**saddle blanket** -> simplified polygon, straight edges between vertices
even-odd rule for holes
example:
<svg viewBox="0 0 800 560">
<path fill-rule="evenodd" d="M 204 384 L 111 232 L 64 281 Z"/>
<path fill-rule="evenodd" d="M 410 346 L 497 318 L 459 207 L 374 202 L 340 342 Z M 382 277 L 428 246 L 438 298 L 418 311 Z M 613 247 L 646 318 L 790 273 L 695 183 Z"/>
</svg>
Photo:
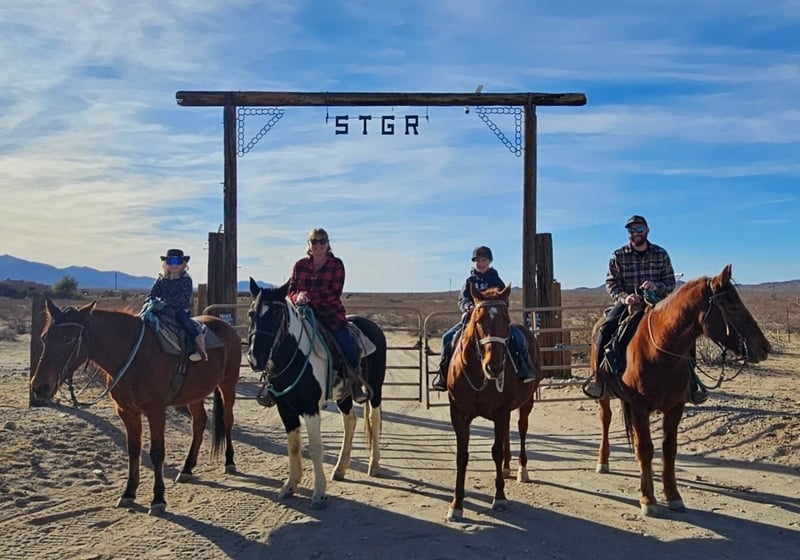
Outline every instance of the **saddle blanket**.
<svg viewBox="0 0 800 560">
<path fill-rule="evenodd" d="M 348 322 L 349 329 L 359 351 L 360 356 L 364 357 L 369 355 L 376 351 L 376 347 L 372 341 L 352 322 Z"/>
</svg>

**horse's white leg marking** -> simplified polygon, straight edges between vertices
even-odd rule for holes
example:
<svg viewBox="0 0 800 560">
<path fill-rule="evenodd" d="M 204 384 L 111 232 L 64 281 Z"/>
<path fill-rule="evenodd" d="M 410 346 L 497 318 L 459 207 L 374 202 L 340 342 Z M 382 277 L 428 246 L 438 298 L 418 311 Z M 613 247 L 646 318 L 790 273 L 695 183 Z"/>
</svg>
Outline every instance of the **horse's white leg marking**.
<svg viewBox="0 0 800 560">
<path fill-rule="evenodd" d="M 344 480 L 346 473 L 350 466 L 352 444 L 357 418 L 354 407 L 350 411 L 347 415 L 341 415 L 343 428 L 343 437 L 338 459 L 332 475 L 332 480 Z"/>
<path fill-rule="evenodd" d="M 309 455 L 313 465 L 314 488 L 311 505 L 312 509 L 320 509 L 325 508 L 327 504 L 326 487 L 326 480 L 324 472 L 323 455 L 323 447 L 321 437 L 321 415 L 318 413 L 311 416 L 304 416 L 308 435 L 308 443 Z"/>
<path fill-rule="evenodd" d="M 368 402 L 365 406 L 365 433 L 369 455 L 369 462 L 367 474 L 370 476 L 378 476 L 380 471 L 380 439 L 382 426 L 381 423 L 381 412 L 380 407 L 373 407 Z"/>
<path fill-rule="evenodd" d="M 279 491 L 279 497 L 282 498 L 292 495 L 295 489 L 300 483 L 302 475 L 302 466 L 301 445 L 300 426 L 287 434 L 287 444 L 289 464 L 289 474 L 286 482 Z"/>
</svg>

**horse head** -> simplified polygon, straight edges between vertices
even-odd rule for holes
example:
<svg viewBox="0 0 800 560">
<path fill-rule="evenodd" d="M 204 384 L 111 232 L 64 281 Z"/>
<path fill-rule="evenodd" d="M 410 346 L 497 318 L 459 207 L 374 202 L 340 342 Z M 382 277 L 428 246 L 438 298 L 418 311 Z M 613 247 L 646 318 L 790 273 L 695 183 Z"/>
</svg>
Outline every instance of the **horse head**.
<svg viewBox="0 0 800 560">
<path fill-rule="evenodd" d="M 709 307 L 702 320 L 702 327 L 704 335 L 750 362 L 754 363 L 764 360 L 771 350 L 771 346 L 755 320 L 741 299 L 737 290 L 731 280 L 732 272 L 732 265 L 728 263 L 718 275 L 706 280 L 706 285 L 709 292 Z"/>
<path fill-rule="evenodd" d="M 283 337 L 280 333 L 286 329 L 287 315 L 287 308 L 286 297 L 288 290 L 288 283 L 276 288 L 261 288 L 251 276 L 250 281 L 250 292 L 253 299 L 248 314 L 249 319 L 248 336 L 248 361 L 253 371 L 266 371 L 275 346 L 280 343 Z"/>
<path fill-rule="evenodd" d="M 470 290 L 474 303 L 474 308 L 462 334 L 462 344 L 466 345 L 463 351 L 470 352 L 470 347 L 474 342 L 481 364 L 481 369 L 485 377 L 489 379 L 498 379 L 503 373 L 506 355 L 506 347 L 511 323 L 508 308 L 509 295 L 511 287 L 509 283 L 504 289 L 490 288 L 481 292 L 470 285 Z"/>
<path fill-rule="evenodd" d="M 88 359 L 88 345 L 83 343 L 89 319 L 96 305 L 95 301 L 79 308 L 69 307 L 60 310 L 48 297 L 46 303 L 47 322 L 41 336 L 43 350 L 30 384 L 31 391 L 36 399 L 49 399 L 53 397 L 60 386 L 78 367 Z"/>
</svg>

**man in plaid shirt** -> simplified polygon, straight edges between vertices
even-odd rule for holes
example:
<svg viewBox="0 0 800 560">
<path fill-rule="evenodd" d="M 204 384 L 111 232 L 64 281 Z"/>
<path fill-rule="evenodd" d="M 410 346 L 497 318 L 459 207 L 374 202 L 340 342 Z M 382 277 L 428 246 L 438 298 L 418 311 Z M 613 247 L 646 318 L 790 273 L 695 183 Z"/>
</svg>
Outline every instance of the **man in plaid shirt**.
<svg viewBox="0 0 800 560">
<path fill-rule="evenodd" d="M 596 373 L 600 368 L 604 355 L 604 349 L 617 329 L 621 319 L 628 314 L 628 309 L 640 306 L 643 302 L 644 291 L 650 291 L 660 298 L 665 297 L 675 289 L 675 275 L 669 255 L 665 249 L 648 241 L 649 228 L 646 219 L 640 215 L 633 215 L 627 221 L 625 225 L 630 241 L 615 251 L 610 259 L 605 283 L 606 289 L 614 302 L 613 306 L 606 310 L 604 322 L 597 336 L 598 361 L 592 378 L 583 387 L 584 393 L 593 398 L 600 398 L 604 392 L 604 385 L 597 377 Z M 692 401 L 695 397 L 693 389 Z"/>
</svg>

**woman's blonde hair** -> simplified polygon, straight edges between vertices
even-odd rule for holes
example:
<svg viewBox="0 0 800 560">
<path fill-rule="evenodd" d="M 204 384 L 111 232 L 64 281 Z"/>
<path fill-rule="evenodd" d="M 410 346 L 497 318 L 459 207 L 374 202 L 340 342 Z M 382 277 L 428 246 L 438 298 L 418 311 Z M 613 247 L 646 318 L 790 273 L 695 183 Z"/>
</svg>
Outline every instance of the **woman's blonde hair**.
<svg viewBox="0 0 800 560">
<path fill-rule="evenodd" d="M 313 228 L 309 230 L 307 237 L 307 244 L 313 239 L 320 239 L 324 238 L 327 242 L 327 253 L 331 253 L 330 239 L 326 230 L 322 228 Z M 310 245 L 306 250 L 306 254 L 310 256 L 312 254 Z"/>
</svg>

